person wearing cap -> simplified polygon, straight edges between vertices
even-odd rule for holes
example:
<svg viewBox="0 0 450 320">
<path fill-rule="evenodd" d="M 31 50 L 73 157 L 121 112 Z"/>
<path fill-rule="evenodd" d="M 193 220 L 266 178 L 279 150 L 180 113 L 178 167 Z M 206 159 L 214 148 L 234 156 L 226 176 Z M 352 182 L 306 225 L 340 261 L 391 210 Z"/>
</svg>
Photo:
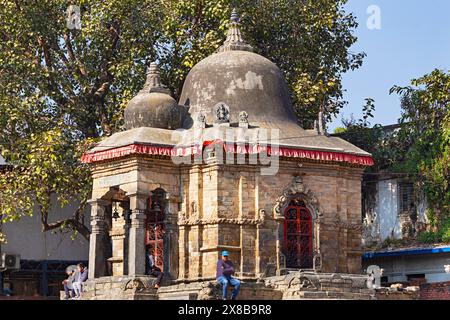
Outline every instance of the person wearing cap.
<svg viewBox="0 0 450 320">
<path fill-rule="evenodd" d="M 218 282 L 222 284 L 223 288 L 223 295 L 222 293 L 223 300 L 227 300 L 227 293 L 228 285 L 233 286 L 233 289 L 231 299 L 234 300 L 236 299 L 240 288 L 240 281 L 232 276 L 235 273 L 233 263 L 229 259 L 229 255 L 228 251 L 222 251 L 221 256 L 223 257 L 218 260 L 217 267 L 217 275 L 216 277 Z"/>
</svg>

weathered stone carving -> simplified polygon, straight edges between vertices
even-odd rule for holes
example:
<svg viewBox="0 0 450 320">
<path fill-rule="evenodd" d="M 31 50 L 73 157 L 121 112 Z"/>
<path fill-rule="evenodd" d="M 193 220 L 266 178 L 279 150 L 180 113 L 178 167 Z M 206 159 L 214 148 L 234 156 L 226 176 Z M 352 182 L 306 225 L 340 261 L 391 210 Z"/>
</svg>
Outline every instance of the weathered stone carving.
<svg viewBox="0 0 450 320">
<path fill-rule="evenodd" d="M 249 128 L 248 127 L 249 123 L 248 118 L 248 113 L 245 111 L 241 111 L 239 114 L 239 127 Z"/>
<path fill-rule="evenodd" d="M 193 215 L 197 214 L 197 205 L 196 201 L 192 201 L 191 204 L 191 212 Z"/>
<path fill-rule="evenodd" d="M 380 288 L 381 286 L 381 278 L 383 271 L 379 266 L 375 265 L 371 265 L 369 266 L 368 266 L 366 271 L 368 275 L 367 286 L 370 289 L 376 288 Z"/>
<path fill-rule="evenodd" d="M 263 217 L 259 219 L 241 218 L 237 218 L 233 219 L 229 218 L 219 218 L 199 219 L 195 217 L 186 218 L 185 216 L 181 215 L 178 220 L 178 225 L 197 225 L 220 224 L 224 224 L 247 225 L 255 225 L 262 224 L 264 221 Z"/>
<path fill-rule="evenodd" d="M 363 224 L 359 223 L 353 223 L 345 221 L 343 221 L 338 217 L 334 222 L 334 226 L 338 228 L 344 228 L 349 230 L 362 231 L 364 227 L 363 228 Z"/>
<path fill-rule="evenodd" d="M 312 277 L 307 276 L 309 275 L 302 274 L 301 272 L 297 272 L 288 283 L 288 289 L 305 290 L 303 289 L 313 290 L 317 290 L 318 286 L 314 283 L 315 279 Z"/>
<path fill-rule="evenodd" d="M 318 200 L 312 191 L 304 185 L 301 176 L 294 176 L 293 180 L 289 186 L 285 189 L 280 197 L 276 201 L 273 211 L 275 219 L 282 219 L 284 218 L 282 210 L 295 195 L 300 194 L 305 198 L 305 202 L 314 209 L 315 219 L 321 218 L 322 214 L 318 204 Z"/>
<path fill-rule="evenodd" d="M 144 283 L 139 279 L 132 279 L 128 281 L 124 284 L 123 291 L 129 290 L 142 291 L 146 289 L 146 287 Z"/>
<path fill-rule="evenodd" d="M 371 210 L 371 211 L 366 212 L 366 215 L 363 220 L 362 237 L 362 241 L 364 246 L 370 246 L 380 241 L 380 233 L 378 217 L 376 213 Z"/>
<path fill-rule="evenodd" d="M 266 213 L 265 209 L 259 209 L 259 223 L 256 224 L 264 224 L 266 217 Z"/>
<path fill-rule="evenodd" d="M 274 276 L 276 273 L 276 264 L 274 263 L 267 263 L 264 268 L 264 270 L 259 276 L 257 282 L 263 282 L 265 278 L 272 276 Z"/>
<path fill-rule="evenodd" d="M 198 128 L 206 128 L 206 116 L 204 110 L 201 110 L 198 115 L 197 118 L 197 123 L 196 123 Z"/>
<path fill-rule="evenodd" d="M 315 272 L 320 272 L 322 269 L 322 256 L 320 252 L 316 252 L 313 257 L 313 268 Z"/>
<path fill-rule="evenodd" d="M 202 287 L 198 294 L 197 300 L 218 300 L 221 296 L 221 285 L 217 282 L 213 282 L 209 281 L 209 282 L 202 283 Z"/>
<path fill-rule="evenodd" d="M 229 123 L 230 119 L 230 110 L 228 106 L 224 103 L 222 102 L 220 102 L 214 106 L 213 109 L 215 117 L 215 123 L 221 124 L 222 123 Z"/>
</svg>

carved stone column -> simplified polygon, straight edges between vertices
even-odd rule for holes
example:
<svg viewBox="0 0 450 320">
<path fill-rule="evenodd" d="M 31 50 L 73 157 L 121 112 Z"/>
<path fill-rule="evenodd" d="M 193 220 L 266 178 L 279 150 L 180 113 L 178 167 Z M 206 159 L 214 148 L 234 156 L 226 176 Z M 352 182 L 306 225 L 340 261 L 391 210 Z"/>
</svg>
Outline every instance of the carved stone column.
<svg viewBox="0 0 450 320">
<path fill-rule="evenodd" d="M 145 243 L 146 229 L 145 224 L 146 216 L 145 212 L 148 195 L 142 194 L 133 194 L 129 195 L 130 201 L 131 219 L 131 223 L 129 231 L 129 245 L 128 250 L 129 254 L 128 261 L 128 275 L 145 275 Z"/>
<path fill-rule="evenodd" d="M 110 203 L 109 201 L 98 199 L 93 199 L 88 201 L 91 206 L 91 225 L 92 229 L 89 242 L 89 277 L 94 278 L 98 278 L 106 275 L 107 271 L 107 257 L 108 229 L 106 221 L 106 208 Z"/>
<path fill-rule="evenodd" d="M 276 225 L 277 226 L 276 231 L 276 274 L 279 275 L 283 274 L 285 267 L 286 269 L 285 261 L 281 261 L 284 257 L 282 253 L 282 245 L 281 241 L 282 237 L 281 234 L 283 231 L 283 225 L 285 218 L 285 217 L 279 214 L 278 213 L 275 217 Z"/>
<path fill-rule="evenodd" d="M 178 249 L 179 251 L 178 244 L 177 219 L 177 212 L 178 206 L 177 197 L 170 197 L 166 209 L 165 222 L 164 247 L 164 271 L 167 276 L 175 279 L 178 278 Z"/>
<path fill-rule="evenodd" d="M 179 249 L 178 250 L 179 256 L 178 254 L 179 259 L 178 268 L 179 268 L 178 273 L 178 279 L 180 280 L 184 280 L 187 278 L 187 274 L 189 269 L 188 266 L 187 250 L 186 230 L 186 226 L 184 225 L 179 225 L 178 228 L 179 235 L 178 240 L 179 238 L 178 245 Z"/>
</svg>

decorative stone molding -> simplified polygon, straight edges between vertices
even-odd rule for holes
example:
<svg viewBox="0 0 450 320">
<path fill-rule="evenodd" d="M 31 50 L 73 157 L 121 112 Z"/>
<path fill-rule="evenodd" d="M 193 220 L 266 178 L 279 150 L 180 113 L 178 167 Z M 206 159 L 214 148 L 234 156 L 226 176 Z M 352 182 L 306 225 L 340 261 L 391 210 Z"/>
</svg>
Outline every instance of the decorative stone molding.
<svg viewBox="0 0 450 320">
<path fill-rule="evenodd" d="M 144 281 L 138 278 L 134 278 L 127 281 L 125 283 L 122 288 L 123 291 L 132 290 L 139 292 L 149 289 L 154 285 L 152 280 L 151 279 L 148 281 Z"/>
<path fill-rule="evenodd" d="M 264 218 L 255 219 L 245 218 L 238 218 L 234 219 L 226 218 L 218 218 L 202 219 L 198 219 L 193 217 L 186 219 L 184 215 L 181 215 L 178 220 L 178 225 L 181 226 L 204 225 L 219 224 L 223 224 L 246 225 L 259 225 L 265 222 Z"/>
<path fill-rule="evenodd" d="M 320 252 L 316 252 L 313 257 L 313 268 L 315 272 L 321 272 L 322 270 L 322 254 Z"/>
<path fill-rule="evenodd" d="M 299 290 L 299 291 L 307 289 L 309 290 L 307 291 L 316 290 L 320 287 L 320 285 L 316 276 L 312 275 L 304 274 L 300 272 L 298 272 L 292 277 L 288 283 L 287 288 L 287 289 L 294 290 Z"/>
<path fill-rule="evenodd" d="M 209 282 L 202 283 L 201 285 L 201 289 L 198 294 L 197 299 L 198 300 L 217 300 L 222 296 L 222 292 L 221 285 L 217 282 L 207 281 Z"/>
<path fill-rule="evenodd" d="M 337 228 L 344 228 L 348 230 L 361 231 L 364 229 L 364 225 L 361 223 L 352 223 L 345 221 L 343 221 L 339 218 L 338 218 L 333 222 L 333 226 Z"/>
<path fill-rule="evenodd" d="M 314 194 L 308 187 L 304 185 L 301 176 L 295 176 L 292 181 L 290 185 L 285 188 L 281 196 L 277 198 L 275 205 L 273 209 L 274 219 L 279 220 L 283 220 L 284 216 L 282 211 L 284 207 L 288 204 L 291 199 L 297 195 L 301 195 L 305 200 L 306 204 L 312 208 L 313 210 L 314 219 L 318 219 L 322 216 L 322 212 L 319 207 L 318 200 Z"/>
</svg>

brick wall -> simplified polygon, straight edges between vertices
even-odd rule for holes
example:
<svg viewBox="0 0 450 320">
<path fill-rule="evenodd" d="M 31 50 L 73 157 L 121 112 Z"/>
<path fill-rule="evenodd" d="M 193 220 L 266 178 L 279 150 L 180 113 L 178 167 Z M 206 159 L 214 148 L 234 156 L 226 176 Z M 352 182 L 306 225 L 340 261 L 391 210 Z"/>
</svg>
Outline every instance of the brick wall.
<svg viewBox="0 0 450 320">
<path fill-rule="evenodd" d="M 433 283 L 421 284 L 420 287 L 420 299 L 423 300 L 450 300 L 450 281 L 445 282 Z"/>
</svg>

